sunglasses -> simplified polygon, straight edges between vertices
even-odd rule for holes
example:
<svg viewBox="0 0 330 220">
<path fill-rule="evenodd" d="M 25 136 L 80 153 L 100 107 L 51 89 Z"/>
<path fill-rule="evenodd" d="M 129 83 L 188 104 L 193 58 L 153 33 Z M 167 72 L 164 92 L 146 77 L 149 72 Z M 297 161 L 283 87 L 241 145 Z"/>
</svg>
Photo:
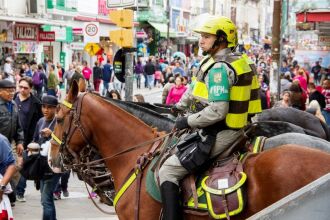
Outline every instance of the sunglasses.
<svg viewBox="0 0 330 220">
<path fill-rule="evenodd" d="M 19 89 L 22 89 L 27 90 L 31 88 L 27 87 L 19 85 Z"/>
</svg>

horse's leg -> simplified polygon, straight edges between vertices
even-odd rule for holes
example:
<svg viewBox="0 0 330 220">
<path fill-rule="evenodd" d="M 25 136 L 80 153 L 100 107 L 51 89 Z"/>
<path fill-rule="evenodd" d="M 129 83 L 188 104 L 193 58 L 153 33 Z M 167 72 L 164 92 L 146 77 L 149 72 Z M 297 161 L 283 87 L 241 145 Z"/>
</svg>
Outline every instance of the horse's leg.
<svg viewBox="0 0 330 220">
<path fill-rule="evenodd" d="M 247 205 L 243 213 L 236 219 L 240 219 L 244 214 L 244 218 L 253 214 L 259 211 L 295 191 L 306 185 L 329 172 L 330 172 L 330 154 L 301 146 L 293 145 L 285 145 L 261 153 L 248 159 L 244 165 L 245 171 L 248 176 L 248 198 Z"/>
</svg>

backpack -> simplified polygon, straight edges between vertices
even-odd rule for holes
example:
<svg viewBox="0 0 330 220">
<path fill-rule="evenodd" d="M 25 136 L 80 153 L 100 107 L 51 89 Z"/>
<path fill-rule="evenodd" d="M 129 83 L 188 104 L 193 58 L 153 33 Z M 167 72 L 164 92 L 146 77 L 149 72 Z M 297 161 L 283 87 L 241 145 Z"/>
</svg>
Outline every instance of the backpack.
<svg viewBox="0 0 330 220">
<path fill-rule="evenodd" d="M 34 73 L 32 77 L 32 81 L 34 86 L 40 86 L 42 83 L 40 71 L 39 73 L 38 71 Z"/>
</svg>

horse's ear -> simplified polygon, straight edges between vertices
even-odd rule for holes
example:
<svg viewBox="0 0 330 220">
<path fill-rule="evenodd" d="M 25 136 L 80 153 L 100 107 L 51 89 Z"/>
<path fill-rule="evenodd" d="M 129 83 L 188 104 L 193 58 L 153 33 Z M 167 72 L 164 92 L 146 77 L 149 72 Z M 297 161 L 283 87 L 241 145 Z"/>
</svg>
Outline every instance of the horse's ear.
<svg viewBox="0 0 330 220">
<path fill-rule="evenodd" d="M 79 92 L 86 92 L 86 83 L 84 79 L 80 78 L 78 83 L 79 87 Z"/>
<path fill-rule="evenodd" d="M 72 84 L 68 93 L 68 101 L 72 101 L 75 100 L 78 95 L 79 91 L 79 89 L 78 84 L 76 80 L 73 80 Z"/>
</svg>

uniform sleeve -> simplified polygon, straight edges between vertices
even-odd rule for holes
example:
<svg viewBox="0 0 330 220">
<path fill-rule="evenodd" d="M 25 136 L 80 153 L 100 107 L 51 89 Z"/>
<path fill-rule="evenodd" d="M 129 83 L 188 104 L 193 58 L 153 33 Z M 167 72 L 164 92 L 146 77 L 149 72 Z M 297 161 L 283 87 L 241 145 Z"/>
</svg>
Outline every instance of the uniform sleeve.
<svg viewBox="0 0 330 220">
<path fill-rule="evenodd" d="M 188 117 L 188 123 L 190 127 L 195 128 L 203 128 L 209 126 L 218 122 L 225 119 L 226 116 L 229 110 L 229 102 L 227 101 L 212 101 L 214 102 L 209 102 L 209 105 L 199 112 L 196 113 L 189 116 Z M 235 74 L 234 72 L 227 64 L 223 63 L 217 63 L 211 68 L 220 68 L 224 67 L 226 69 L 228 76 L 229 87 L 230 87 L 234 84 L 235 78 Z M 205 83 L 208 85 L 208 82 Z M 207 76 L 206 79 L 208 78 Z"/>
</svg>

